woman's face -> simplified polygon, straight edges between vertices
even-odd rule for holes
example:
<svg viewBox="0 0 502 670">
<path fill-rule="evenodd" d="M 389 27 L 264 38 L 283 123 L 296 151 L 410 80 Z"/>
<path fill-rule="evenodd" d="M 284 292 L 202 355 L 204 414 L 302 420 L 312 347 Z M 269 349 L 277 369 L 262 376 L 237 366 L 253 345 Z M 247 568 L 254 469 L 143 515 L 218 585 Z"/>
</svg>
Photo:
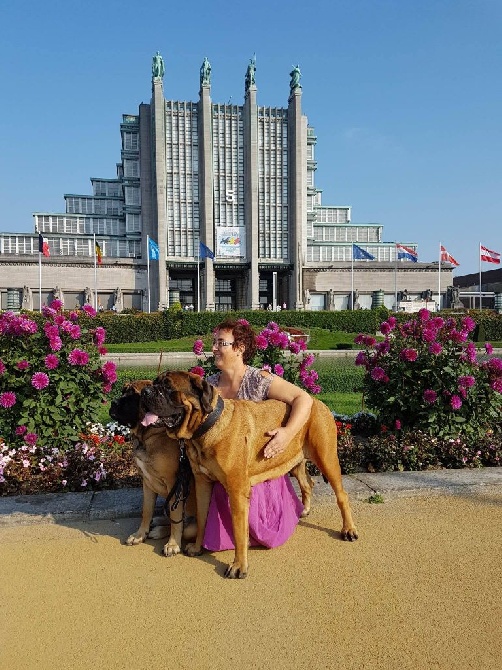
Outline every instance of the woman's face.
<svg viewBox="0 0 502 670">
<path fill-rule="evenodd" d="M 236 349 L 233 345 L 234 343 L 234 338 L 231 330 L 217 330 L 214 334 L 212 348 L 213 353 L 216 366 L 220 369 L 224 369 L 226 367 L 231 367 L 237 361 L 242 359 L 242 347 Z"/>
</svg>

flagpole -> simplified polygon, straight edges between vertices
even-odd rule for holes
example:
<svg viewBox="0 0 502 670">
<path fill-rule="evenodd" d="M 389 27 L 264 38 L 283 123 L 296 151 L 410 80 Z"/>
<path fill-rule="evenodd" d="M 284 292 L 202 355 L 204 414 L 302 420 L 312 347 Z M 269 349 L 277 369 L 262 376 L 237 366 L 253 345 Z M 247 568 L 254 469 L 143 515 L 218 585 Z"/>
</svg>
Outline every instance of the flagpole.
<svg viewBox="0 0 502 670">
<path fill-rule="evenodd" d="M 147 283 L 148 305 L 148 312 L 149 314 L 151 310 L 150 293 L 150 267 L 149 263 L 150 253 L 150 248 L 149 235 L 147 235 L 147 255 L 146 253 L 147 259 Z"/>
<path fill-rule="evenodd" d="M 441 262 L 442 258 L 441 247 L 441 240 L 439 243 L 439 254 L 438 275 L 438 311 L 442 310 L 441 309 Z"/>
<path fill-rule="evenodd" d="M 351 310 L 354 310 L 354 242 L 352 245 L 351 270 L 351 295 L 350 299 L 351 303 Z"/>
<path fill-rule="evenodd" d="M 394 309 L 397 313 L 398 310 L 397 297 L 397 264 L 398 256 L 397 247 L 397 243 L 395 243 L 395 257 L 394 288 L 394 297 L 395 301 L 394 305 Z"/>
<path fill-rule="evenodd" d="M 200 239 L 199 242 L 197 254 L 197 311 L 200 312 Z"/>
<path fill-rule="evenodd" d="M 481 243 L 479 243 L 479 257 L 478 255 L 479 261 L 479 309 L 482 310 L 482 282 L 481 261 Z"/>
<path fill-rule="evenodd" d="M 94 250 L 94 295 L 94 307 L 97 313 L 98 310 L 97 297 L 97 265 L 96 242 L 96 236 L 93 232 Z"/>
<path fill-rule="evenodd" d="M 41 258 L 42 254 L 39 250 L 39 310 L 41 313 L 42 309 L 42 269 Z"/>
</svg>

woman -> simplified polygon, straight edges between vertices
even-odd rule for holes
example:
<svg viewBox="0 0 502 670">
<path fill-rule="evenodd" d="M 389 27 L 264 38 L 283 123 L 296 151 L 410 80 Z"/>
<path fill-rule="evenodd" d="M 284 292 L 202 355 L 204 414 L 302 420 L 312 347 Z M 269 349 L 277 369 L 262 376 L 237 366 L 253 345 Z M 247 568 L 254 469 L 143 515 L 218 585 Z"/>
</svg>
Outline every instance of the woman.
<svg viewBox="0 0 502 670">
<path fill-rule="evenodd" d="M 283 401 L 292 407 L 286 426 L 279 426 L 267 433 L 271 438 L 264 450 L 264 458 L 271 458 L 284 450 L 292 438 L 302 427 L 310 415 L 312 399 L 305 391 L 281 378 L 266 371 L 251 367 L 247 364 L 254 356 L 256 349 L 254 330 L 244 321 L 225 320 L 214 331 L 213 350 L 215 365 L 221 371 L 208 377 L 208 381 L 217 388 L 222 397 L 228 399 L 260 400 L 273 399 Z M 287 474 L 277 479 L 263 482 L 254 486 L 251 492 L 249 516 L 250 544 L 274 547 L 283 544 L 293 533 L 303 509 Z M 221 483 L 215 483 L 213 490 L 203 544 L 207 550 L 216 551 L 234 548 L 232 525 L 228 497 Z"/>
</svg>

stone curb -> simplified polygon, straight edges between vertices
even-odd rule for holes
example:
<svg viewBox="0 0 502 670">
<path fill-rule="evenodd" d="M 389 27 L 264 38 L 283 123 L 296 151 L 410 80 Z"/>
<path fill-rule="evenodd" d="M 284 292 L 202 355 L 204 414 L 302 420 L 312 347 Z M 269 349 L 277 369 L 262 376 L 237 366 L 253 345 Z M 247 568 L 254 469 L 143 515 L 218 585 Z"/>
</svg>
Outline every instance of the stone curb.
<svg viewBox="0 0 502 670">
<path fill-rule="evenodd" d="M 110 520 L 120 518 L 137 518 L 141 515 L 142 488 L 131 488 L 96 492 L 44 494 L 29 496 L 0 497 L 0 527 L 49 523 L 59 523 L 81 521 Z M 377 493 L 381 495 L 384 501 L 408 497 L 421 497 L 443 495 L 470 495 L 481 492 L 502 492 L 502 466 L 493 468 L 415 472 L 369 473 L 359 473 L 343 476 L 344 487 L 352 500 L 368 501 L 371 496 Z M 322 477 L 314 477 L 313 505 L 335 505 L 336 501 L 330 486 L 323 481 Z M 156 512 L 161 514 L 161 505 Z"/>
</svg>

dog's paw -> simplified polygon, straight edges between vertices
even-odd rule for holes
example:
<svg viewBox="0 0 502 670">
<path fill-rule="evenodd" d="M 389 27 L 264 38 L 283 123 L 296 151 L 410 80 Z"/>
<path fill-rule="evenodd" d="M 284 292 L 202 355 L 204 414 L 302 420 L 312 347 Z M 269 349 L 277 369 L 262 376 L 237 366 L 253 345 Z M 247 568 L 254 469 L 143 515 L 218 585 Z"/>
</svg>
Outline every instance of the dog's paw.
<svg viewBox="0 0 502 670">
<path fill-rule="evenodd" d="M 239 564 L 234 563 L 229 565 L 226 570 L 224 576 L 229 579 L 243 579 L 247 577 L 247 566 L 246 569 L 240 567 Z"/>
<path fill-rule="evenodd" d="M 354 541 L 358 539 L 358 535 L 357 531 L 355 527 L 350 527 L 352 528 L 342 528 L 341 535 L 342 539 L 346 541 Z"/>
<path fill-rule="evenodd" d="M 147 536 L 147 534 L 140 533 L 137 533 L 130 535 L 125 542 L 126 546 L 134 546 L 140 544 L 144 542 Z"/>
<path fill-rule="evenodd" d="M 190 557 L 200 556 L 203 552 L 203 548 L 194 543 L 188 543 L 185 547 L 184 551 L 185 555 L 189 556 Z"/>
<path fill-rule="evenodd" d="M 169 542 L 164 545 L 162 554 L 167 557 L 171 557 L 181 553 L 181 549 L 177 543 L 173 542 Z"/>
<path fill-rule="evenodd" d="M 161 539 L 169 536 L 170 532 L 170 526 L 155 526 L 148 532 L 148 539 Z"/>
</svg>

